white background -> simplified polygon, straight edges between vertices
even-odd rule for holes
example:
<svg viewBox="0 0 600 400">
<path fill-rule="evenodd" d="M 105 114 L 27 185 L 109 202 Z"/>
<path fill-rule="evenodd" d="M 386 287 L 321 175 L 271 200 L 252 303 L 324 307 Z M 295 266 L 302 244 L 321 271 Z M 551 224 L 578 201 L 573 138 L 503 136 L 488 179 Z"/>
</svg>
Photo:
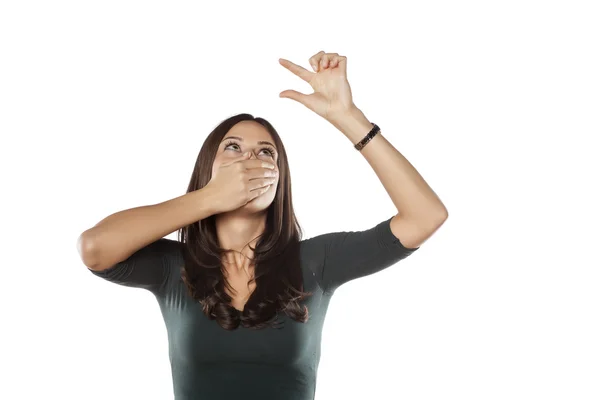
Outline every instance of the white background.
<svg viewBox="0 0 600 400">
<path fill-rule="evenodd" d="M 280 56 L 309 68 L 308 58 L 321 50 L 348 56 L 348 76 L 357 106 L 382 129 L 382 134 L 415 166 L 449 209 L 449 220 L 417 253 L 380 273 L 346 284 L 333 297 L 326 320 L 316 399 L 600 399 L 598 147 L 600 101 L 599 16 L 589 1 L 419 2 L 237 2 L 152 2 L 6 1 L 0 7 L 0 114 L 2 190 L 1 399 L 171 399 L 172 388 L 165 327 L 152 294 L 104 282 L 87 271 L 75 249 L 78 235 L 112 212 L 175 198 L 184 193 L 198 152 L 207 134 L 224 118 L 244 111 L 270 120 L 281 134 L 290 158 L 295 206 L 307 238 L 324 232 L 366 229 L 395 214 L 395 208 L 364 158 L 338 130 L 298 102 L 277 97 L 285 88 L 311 93 L 309 86 L 277 63 Z"/>
</svg>

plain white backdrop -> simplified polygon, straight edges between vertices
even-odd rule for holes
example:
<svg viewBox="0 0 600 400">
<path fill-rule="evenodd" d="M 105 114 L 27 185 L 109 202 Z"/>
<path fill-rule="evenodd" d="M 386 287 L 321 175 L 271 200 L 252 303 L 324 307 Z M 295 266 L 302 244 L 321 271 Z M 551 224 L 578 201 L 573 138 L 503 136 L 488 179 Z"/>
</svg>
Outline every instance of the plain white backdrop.
<svg viewBox="0 0 600 400">
<path fill-rule="evenodd" d="M 173 399 L 166 331 L 156 302 L 150 293 L 105 282 L 87 271 L 76 250 L 77 235 L 106 216 L 122 209 L 161 202 L 185 193 L 198 151 L 209 132 L 223 119 L 244 111 L 270 120 L 281 135 L 290 158 L 295 208 L 307 238 L 326 232 L 368 229 L 397 211 L 366 161 L 339 130 L 300 104 L 277 95 L 288 88 L 311 94 L 310 86 L 278 64 L 280 56 L 308 68 L 308 58 L 321 50 L 348 56 L 348 77 L 357 106 L 382 129 L 382 133 L 417 169 L 449 209 L 449 220 L 417 253 L 380 273 L 348 283 L 336 292 L 330 306 L 324 330 L 316 399 L 600 399 L 600 392 L 598 203 L 600 79 L 598 11 L 584 1 L 424 2 L 209 2 L 92 1 L 7 1 L 0 5 L 0 116 L 2 191 L 2 217 L 0 399 Z"/>
</svg>

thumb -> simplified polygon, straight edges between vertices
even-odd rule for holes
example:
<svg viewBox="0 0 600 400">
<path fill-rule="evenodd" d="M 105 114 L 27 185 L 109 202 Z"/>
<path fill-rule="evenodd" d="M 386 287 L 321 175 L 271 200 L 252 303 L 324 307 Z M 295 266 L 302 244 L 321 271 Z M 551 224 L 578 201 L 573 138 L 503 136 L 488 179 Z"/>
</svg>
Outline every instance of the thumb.
<svg viewBox="0 0 600 400">
<path fill-rule="evenodd" d="M 281 98 L 288 98 L 296 101 L 304 105 L 309 108 L 310 108 L 311 103 L 311 99 L 310 95 L 306 95 L 298 92 L 294 90 L 285 90 L 279 94 L 280 99 Z"/>
</svg>

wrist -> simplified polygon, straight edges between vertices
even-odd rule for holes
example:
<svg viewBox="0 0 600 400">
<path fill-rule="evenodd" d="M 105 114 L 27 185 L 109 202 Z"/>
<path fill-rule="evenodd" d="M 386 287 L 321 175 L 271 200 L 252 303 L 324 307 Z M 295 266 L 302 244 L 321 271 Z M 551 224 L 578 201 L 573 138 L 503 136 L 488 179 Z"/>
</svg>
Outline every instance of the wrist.
<svg viewBox="0 0 600 400">
<path fill-rule="evenodd" d="M 199 214 L 207 217 L 221 212 L 220 206 L 221 202 L 216 191 L 208 184 L 200 189 L 195 191 L 197 198 L 196 203 L 199 207 Z"/>
<path fill-rule="evenodd" d="M 354 106 L 343 112 L 338 113 L 329 118 L 329 122 L 344 134 L 352 143 L 354 145 L 364 138 L 365 136 L 373 127 L 371 123 L 361 110 Z"/>
</svg>

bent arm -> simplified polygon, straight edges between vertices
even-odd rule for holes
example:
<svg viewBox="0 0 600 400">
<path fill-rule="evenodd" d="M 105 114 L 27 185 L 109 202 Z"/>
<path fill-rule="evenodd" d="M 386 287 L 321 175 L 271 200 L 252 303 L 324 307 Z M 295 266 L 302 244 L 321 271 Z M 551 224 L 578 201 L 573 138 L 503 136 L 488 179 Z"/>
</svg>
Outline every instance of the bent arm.
<svg viewBox="0 0 600 400">
<path fill-rule="evenodd" d="M 448 216 L 448 212 L 445 206 L 420 174 L 404 156 L 380 133 L 373 138 L 360 152 L 375 172 L 397 209 L 398 213 L 391 221 L 391 229 L 395 236 L 406 246 L 410 248 L 418 248 L 444 223 Z M 353 144 L 359 142 L 373 127 L 361 110 L 354 106 L 351 110 L 345 113 L 332 117 L 330 122 L 348 138 Z"/>
<path fill-rule="evenodd" d="M 77 246 L 82 261 L 90 270 L 98 272 L 105 270 L 127 259 L 139 250 L 175 231 L 183 227 L 208 217 L 215 213 L 215 197 L 210 190 L 203 188 L 161 203 L 133 208 L 115 213 L 105 218 L 93 227 L 85 231 L 78 237 Z"/>
<path fill-rule="evenodd" d="M 395 235 L 392 231 L 391 223 L 394 218 L 388 218 L 368 229 L 357 231 L 345 231 L 335 232 L 319 235 L 304 241 L 305 249 L 308 258 L 312 261 L 316 275 L 322 289 L 327 293 L 332 293 L 339 287 L 347 282 L 379 272 L 395 264 L 409 256 L 419 249 L 405 246 Z"/>
</svg>

